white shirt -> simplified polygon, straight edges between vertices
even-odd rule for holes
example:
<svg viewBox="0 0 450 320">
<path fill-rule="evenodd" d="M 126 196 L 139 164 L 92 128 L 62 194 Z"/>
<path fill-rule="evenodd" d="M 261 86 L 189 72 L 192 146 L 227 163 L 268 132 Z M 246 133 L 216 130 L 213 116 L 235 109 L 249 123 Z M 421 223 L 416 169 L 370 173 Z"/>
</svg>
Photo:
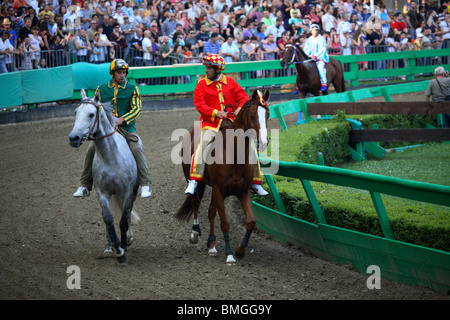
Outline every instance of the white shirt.
<svg viewBox="0 0 450 320">
<path fill-rule="evenodd" d="M 11 44 L 8 38 L 7 38 L 4 43 L 1 38 L 0 41 L 0 51 L 8 51 L 9 48 L 9 51 L 10 55 L 8 56 L 5 54 L 0 54 L 0 59 L 2 59 L 6 62 L 4 63 L 11 63 L 11 56 L 14 48 Z"/>
<path fill-rule="evenodd" d="M 221 47 L 221 49 L 222 55 L 225 61 L 225 63 L 229 63 L 233 62 L 233 58 L 230 56 L 226 56 L 223 54 L 227 53 L 230 53 L 234 55 L 237 55 L 235 54 L 239 53 L 239 49 L 237 47 L 234 43 L 233 41 L 231 45 L 228 44 L 228 42 L 224 42 Z"/>
<path fill-rule="evenodd" d="M 330 32 L 331 28 L 335 27 L 334 26 L 334 17 L 331 15 L 327 13 L 328 14 L 323 15 L 322 20 L 324 28 L 324 29 L 326 32 Z"/>
<path fill-rule="evenodd" d="M 144 37 L 144 38 L 142 41 L 142 49 L 144 53 L 143 55 L 143 59 L 146 60 L 152 60 L 153 58 L 153 57 L 152 53 L 148 52 L 148 48 L 152 48 L 152 43 L 150 39 L 151 38 Z"/>
</svg>

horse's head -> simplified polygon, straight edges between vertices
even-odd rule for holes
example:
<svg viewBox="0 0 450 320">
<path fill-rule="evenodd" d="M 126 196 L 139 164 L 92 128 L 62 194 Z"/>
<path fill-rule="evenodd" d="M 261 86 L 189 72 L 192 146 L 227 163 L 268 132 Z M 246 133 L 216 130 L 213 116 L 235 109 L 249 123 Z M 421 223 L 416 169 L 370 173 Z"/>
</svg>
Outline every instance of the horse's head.
<svg viewBox="0 0 450 320">
<path fill-rule="evenodd" d="M 287 69 L 288 68 L 290 64 L 301 63 L 301 61 L 303 61 L 307 59 L 306 55 L 301 48 L 298 42 L 295 41 L 295 39 L 291 39 L 291 43 L 287 44 L 286 44 L 284 53 L 283 58 L 280 62 L 281 65 L 283 69 Z"/>
<path fill-rule="evenodd" d="M 81 96 L 81 102 L 78 106 L 75 111 L 75 121 L 74 126 L 69 136 L 69 141 L 70 145 L 76 148 L 80 147 L 83 142 L 91 136 L 98 130 L 99 126 L 99 113 L 101 108 L 100 101 L 100 95 L 98 91 L 94 98 L 88 98 L 85 93 L 83 87 L 80 92 Z"/>
<path fill-rule="evenodd" d="M 268 89 L 263 96 L 259 90 L 255 90 L 251 97 L 241 109 L 240 114 L 243 112 L 243 121 L 246 123 L 245 130 L 252 129 L 255 131 L 258 150 L 263 151 L 266 149 L 269 143 L 267 127 L 267 122 L 269 118 L 270 112 L 267 103 L 268 99 L 269 101 L 270 93 Z"/>
</svg>

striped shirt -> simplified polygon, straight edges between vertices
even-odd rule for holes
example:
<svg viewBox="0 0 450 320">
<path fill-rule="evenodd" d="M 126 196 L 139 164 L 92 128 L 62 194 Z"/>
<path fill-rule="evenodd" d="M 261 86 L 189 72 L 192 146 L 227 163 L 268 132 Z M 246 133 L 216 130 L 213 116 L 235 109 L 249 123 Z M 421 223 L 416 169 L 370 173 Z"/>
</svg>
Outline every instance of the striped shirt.
<svg viewBox="0 0 450 320">
<path fill-rule="evenodd" d="M 212 44 L 211 40 L 210 40 L 206 42 L 203 49 L 203 52 L 208 55 L 213 54 L 218 54 L 221 49 L 221 45 L 216 40 L 215 44 Z"/>
</svg>

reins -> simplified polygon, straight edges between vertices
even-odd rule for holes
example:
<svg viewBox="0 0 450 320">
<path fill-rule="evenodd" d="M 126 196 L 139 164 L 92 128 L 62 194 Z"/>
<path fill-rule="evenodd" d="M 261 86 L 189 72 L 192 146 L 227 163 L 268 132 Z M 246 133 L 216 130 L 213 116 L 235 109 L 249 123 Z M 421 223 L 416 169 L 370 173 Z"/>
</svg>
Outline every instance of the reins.
<svg viewBox="0 0 450 320">
<path fill-rule="evenodd" d="M 234 113 L 235 109 L 234 108 L 231 104 L 227 104 L 224 109 L 227 113 L 227 117 L 224 119 L 229 126 L 234 130 L 236 130 L 230 117 L 235 114 Z M 248 129 L 249 127 L 249 113 L 248 111 L 251 105 L 252 105 L 249 97 L 248 104 L 248 105 L 245 111 L 245 119 L 246 117 L 245 124 Z M 257 150 L 259 149 L 259 138 L 256 138 Z M 229 108 L 231 108 L 232 112 L 227 112 L 228 107 Z"/>
<path fill-rule="evenodd" d="M 93 125 L 89 132 L 88 136 L 86 140 L 93 140 L 91 141 L 102 139 L 110 136 L 114 134 L 118 129 L 118 125 L 116 123 L 114 131 L 105 135 L 98 137 L 94 137 L 93 135 L 99 128 L 99 115 L 102 108 L 101 104 L 98 106 L 93 102 L 89 99 L 84 99 L 77 107 L 77 108 L 82 104 L 89 104 L 93 105 L 96 109 L 97 110 L 96 115 L 96 117 Z M 97 128 L 95 132 L 94 129 L 97 124 Z"/>
<path fill-rule="evenodd" d="M 294 54 L 293 54 L 290 62 L 288 63 L 293 64 L 301 64 L 313 61 L 315 61 L 315 60 L 311 58 L 312 59 L 302 60 L 304 61 L 299 61 L 297 57 L 297 50 L 296 46 L 291 44 L 287 44 L 286 47 L 286 48 L 291 47 L 293 47 L 294 50 Z"/>
</svg>

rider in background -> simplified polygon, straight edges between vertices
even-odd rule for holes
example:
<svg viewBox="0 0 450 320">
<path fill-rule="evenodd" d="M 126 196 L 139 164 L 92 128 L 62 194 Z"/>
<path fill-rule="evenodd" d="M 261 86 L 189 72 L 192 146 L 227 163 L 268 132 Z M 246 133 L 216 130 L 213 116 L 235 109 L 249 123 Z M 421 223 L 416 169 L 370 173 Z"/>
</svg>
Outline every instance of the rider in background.
<svg viewBox="0 0 450 320">
<path fill-rule="evenodd" d="M 112 80 L 99 86 L 95 92 L 99 91 L 101 96 L 101 102 L 112 102 L 113 106 L 113 113 L 116 118 L 116 124 L 120 133 L 125 136 L 128 144 L 136 160 L 139 182 L 141 186 L 141 197 L 146 198 L 151 196 L 152 192 L 151 184 L 152 184 L 147 165 L 146 159 L 142 149 L 139 143 L 139 137 L 136 132 L 135 123 L 141 111 L 141 98 L 137 87 L 126 80 L 129 68 L 127 63 L 121 59 L 115 59 L 110 66 L 110 72 Z M 95 152 L 95 144 L 91 143 L 88 148 L 86 154 L 79 187 L 73 195 L 75 197 L 82 197 L 89 196 L 92 189 L 93 182 L 92 175 L 92 164 Z"/>
<path fill-rule="evenodd" d="M 329 59 L 326 46 L 326 41 L 324 37 L 319 34 L 319 27 L 317 24 L 313 24 L 310 29 L 312 34 L 306 41 L 303 49 L 305 53 L 313 58 L 316 62 L 317 67 L 319 72 L 321 84 L 321 91 L 327 90 L 326 64 L 329 62 Z"/>
<path fill-rule="evenodd" d="M 203 59 L 203 63 L 206 67 L 206 77 L 199 80 L 194 91 L 194 103 L 200 115 L 201 129 L 202 130 L 200 142 L 192 157 L 190 177 L 185 193 L 188 194 L 194 194 L 198 181 L 202 181 L 205 168 L 205 157 L 202 155 L 208 155 L 210 150 L 210 143 L 214 138 L 218 132 L 224 119 L 230 117 L 225 109 L 226 104 L 230 104 L 236 109 L 230 119 L 234 120 L 240 109 L 249 98 L 244 89 L 233 79 L 220 73 L 225 69 L 225 60 L 218 54 L 212 54 Z M 261 176 L 258 163 L 255 167 L 253 183 L 251 187 L 252 191 L 260 195 L 265 195 L 269 194 L 261 187 Z"/>
</svg>

